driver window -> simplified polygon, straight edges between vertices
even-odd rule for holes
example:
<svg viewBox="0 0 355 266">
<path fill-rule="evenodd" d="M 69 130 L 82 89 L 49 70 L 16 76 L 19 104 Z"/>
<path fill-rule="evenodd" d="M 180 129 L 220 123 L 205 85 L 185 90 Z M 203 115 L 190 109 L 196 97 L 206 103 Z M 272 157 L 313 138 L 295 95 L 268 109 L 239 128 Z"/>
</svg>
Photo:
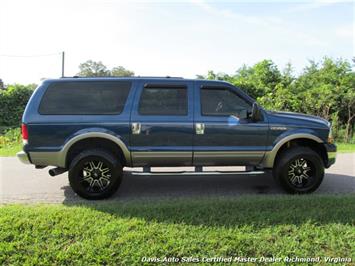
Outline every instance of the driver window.
<svg viewBox="0 0 355 266">
<path fill-rule="evenodd" d="M 201 109 L 202 115 L 223 116 L 228 116 L 233 115 L 239 118 L 247 118 L 247 112 L 250 111 L 250 105 L 243 99 L 234 92 L 226 88 L 201 88 Z"/>
</svg>

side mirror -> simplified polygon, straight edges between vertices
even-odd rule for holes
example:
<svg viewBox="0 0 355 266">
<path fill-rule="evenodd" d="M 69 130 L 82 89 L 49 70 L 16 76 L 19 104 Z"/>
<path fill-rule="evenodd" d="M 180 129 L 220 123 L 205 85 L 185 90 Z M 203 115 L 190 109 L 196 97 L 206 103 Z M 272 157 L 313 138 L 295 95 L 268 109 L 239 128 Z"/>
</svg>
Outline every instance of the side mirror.
<svg viewBox="0 0 355 266">
<path fill-rule="evenodd" d="M 256 102 L 254 102 L 252 106 L 251 117 L 252 121 L 255 122 L 260 121 L 262 118 L 261 112 L 260 108 Z"/>
</svg>

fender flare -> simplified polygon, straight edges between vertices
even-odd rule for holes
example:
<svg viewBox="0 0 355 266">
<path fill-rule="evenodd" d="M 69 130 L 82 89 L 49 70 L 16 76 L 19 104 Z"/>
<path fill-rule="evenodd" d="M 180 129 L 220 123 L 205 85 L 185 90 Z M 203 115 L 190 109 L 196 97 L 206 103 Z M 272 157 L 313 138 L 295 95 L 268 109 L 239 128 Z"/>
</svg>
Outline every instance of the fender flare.
<svg viewBox="0 0 355 266">
<path fill-rule="evenodd" d="M 265 156 L 262 165 L 266 168 L 273 168 L 275 159 L 278 152 L 283 145 L 288 142 L 292 140 L 299 139 L 307 139 L 315 141 L 318 143 L 323 143 L 324 141 L 318 137 L 312 134 L 308 133 L 296 133 L 284 137 L 277 142 L 274 146 L 272 150 L 265 153 Z"/>
<path fill-rule="evenodd" d="M 127 165 L 131 165 L 131 157 L 130 152 L 127 147 L 125 143 L 118 137 L 108 133 L 100 132 L 87 132 L 75 136 L 68 140 L 61 150 L 60 152 L 60 156 L 59 161 L 60 161 L 60 165 L 65 165 L 68 151 L 69 151 L 72 146 L 79 141 L 90 138 L 100 138 L 109 140 L 113 142 L 118 145 L 120 149 L 121 149 L 127 163 Z"/>
</svg>

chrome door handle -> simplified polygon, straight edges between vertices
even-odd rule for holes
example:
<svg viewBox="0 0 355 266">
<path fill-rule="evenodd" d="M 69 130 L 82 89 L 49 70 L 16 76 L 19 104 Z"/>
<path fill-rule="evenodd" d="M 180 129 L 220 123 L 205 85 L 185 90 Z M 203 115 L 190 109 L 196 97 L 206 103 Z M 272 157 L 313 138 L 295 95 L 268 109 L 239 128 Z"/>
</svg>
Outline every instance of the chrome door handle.
<svg viewBox="0 0 355 266">
<path fill-rule="evenodd" d="M 139 133 L 140 135 L 141 129 L 141 124 L 139 123 L 132 123 L 131 126 L 132 134 L 138 135 Z"/>
<path fill-rule="evenodd" d="M 200 135 L 204 134 L 205 126 L 205 124 L 203 123 L 197 123 L 196 122 L 195 127 L 196 134 Z"/>
</svg>

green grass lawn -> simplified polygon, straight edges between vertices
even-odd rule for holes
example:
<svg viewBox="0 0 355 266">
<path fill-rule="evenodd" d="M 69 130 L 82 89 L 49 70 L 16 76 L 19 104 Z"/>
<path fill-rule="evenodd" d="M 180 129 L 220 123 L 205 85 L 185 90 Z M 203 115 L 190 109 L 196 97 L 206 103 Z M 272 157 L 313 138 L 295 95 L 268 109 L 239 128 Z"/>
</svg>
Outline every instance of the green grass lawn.
<svg viewBox="0 0 355 266">
<path fill-rule="evenodd" d="M 338 151 L 342 153 L 349 152 L 355 152 L 355 144 L 347 143 L 336 143 Z"/>
<path fill-rule="evenodd" d="M 207 198 L 158 200 L 144 200 L 124 202 L 89 202 L 83 205 L 7 205 L 0 207 L 0 264 L 5 265 L 140 265 L 142 257 L 155 257 L 159 258 L 170 257 L 195 257 L 201 259 L 205 257 L 258 257 L 262 256 L 271 257 L 311 257 L 320 256 L 322 260 L 326 257 L 351 257 L 355 260 L 355 195 L 310 195 L 308 196 L 253 196 L 230 198 Z"/>
<path fill-rule="evenodd" d="M 0 156 L 15 156 L 17 152 L 21 151 L 22 149 L 22 144 L 15 144 L 11 146 L 1 147 L 0 148 Z"/>
</svg>

